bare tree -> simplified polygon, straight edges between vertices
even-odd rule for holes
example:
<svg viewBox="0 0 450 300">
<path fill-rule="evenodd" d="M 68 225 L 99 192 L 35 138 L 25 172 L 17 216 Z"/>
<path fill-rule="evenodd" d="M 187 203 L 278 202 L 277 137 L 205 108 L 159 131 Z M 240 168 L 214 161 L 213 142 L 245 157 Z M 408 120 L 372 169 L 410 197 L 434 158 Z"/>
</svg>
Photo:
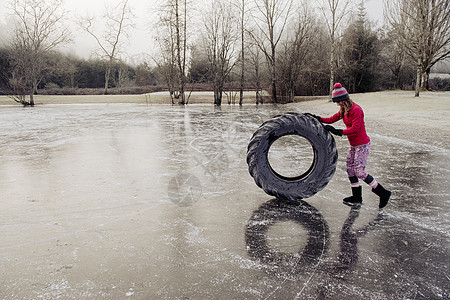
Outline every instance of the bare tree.
<svg viewBox="0 0 450 300">
<path fill-rule="evenodd" d="M 248 50 L 248 55 L 250 63 L 253 67 L 254 73 L 253 71 L 252 81 L 253 81 L 255 85 L 255 89 L 256 105 L 261 104 L 259 103 L 263 104 L 263 99 L 261 95 L 262 88 L 261 85 L 261 72 L 260 70 L 262 57 L 261 51 L 258 46 L 254 44 L 250 44 Z"/>
<path fill-rule="evenodd" d="M 169 91 L 172 105 L 174 102 L 174 98 L 179 98 L 179 90 L 176 92 L 176 87 L 180 81 L 177 80 L 178 74 L 176 48 L 176 40 L 175 31 L 172 20 L 172 10 L 169 10 L 161 12 L 156 34 L 155 39 L 159 46 L 159 54 L 155 57 L 153 59 L 156 64 L 159 75 L 166 84 Z"/>
<path fill-rule="evenodd" d="M 158 42 L 162 57 L 156 60 L 160 71 L 164 71 L 165 75 L 163 76 L 169 88 L 171 94 L 172 102 L 174 97 L 178 99 L 181 105 L 187 104 L 185 93 L 186 75 L 188 47 L 187 41 L 188 37 L 188 10 L 191 4 L 186 0 L 166 0 L 160 11 L 159 18 L 157 25 L 158 32 L 156 39 Z"/>
<path fill-rule="evenodd" d="M 420 87 L 424 88 L 427 83 L 430 70 L 433 65 L 440 61 L 450 57 L 450 1 L 446 0 L 399 0 L 395 2 L 385 2 L 385 14 L 390 26 L 392 27 L 409 57 L 416 61 L 416 79 L 415 96 L 418 97 L 420 93 Z"/>
<path fill-rule="evenodd" d="M 129 35 L 129 31 L 134 25 L 132 20 L 133 16 L 128 4 L 128 0 L 123 0 L 116 5 L 107 7 L 104 15 L 103 16 L 105 28 L 106 28 L 102 35 L 95 32 L 94 25 L 95 17 L 86 17 L 81 20 L 80 26 L 95 39 L 100 49 L 102 54 L 106 59 L 105 81 L 104 94 L 107 95 L 112 66 L 115 60 L 121 44 L 123 36 L 128 37 Z"/>
<path fill-rule="evenodd" d="M 406 65 L 410 63 L 411 61 L 405 52 L 397 33 L 391 29 L 384 33 L 384 35 L 381 41 L 382 45 L 380 54 L 382 58 L 380 62 L 384 70 L 389 70 L 392 77 L 392 86 L 395 90 L 400 87 L 400 76 Z"/>
<path fill-rule="evenodd" d="M 69 59 L 65 59 L 62 63 L 60 67 L 61 70 L 64 70 L 64 73 L 67 74 L 68 78 L 68 83 L 69 87 L 74 88 L 75 86 L 75 75 L 78 69 L 73 59 L 74 58 L 69 57 Z"/>
<path fill-rule="evenodd" d="M 65 13 L 62 9 L 62 0 L 52 0 L 43 2 L 39 0 L 14 0 L 10 2 L 10 8 L 17 21 L 11 45 L 10 57 L 13 68 L 10 84 L 14 92 L 12 99 L 24 105 L 34 106 L 34 100 L 33 96 L 37 90 L 38 85 L 45 73 L 46 67 L 45 60 L 55 48 L 59 45 L 70 41 L 70 35 L 68 30 L 63 23 L 63 18 Z M 29 94 L 29 100 L 26 100 L 26 94 Z"/>
<path fill-rule="evenodd" d="M 178 68 L 179 90 L 181 98 L 180 104 L 186 104 L 185 93 L 186 69 L 186 63 L 187 41 L 187 0 L 175 0 L 175 20 L 176 42 L 176 48 Z"/>
<path fill-rule="evenodd" d="M 234 56 L 235 54 L 234 47 L 237 35 L 235 24 L 234 12 L 230 3 L 223 2 L 220 0 L 213 0 L 210 11 L 207 13 L 207 17 L 205 19 L 205 31 L 204 43 L 210 66 L 210 72 L 213 78 L 214 100 L 215 105 L 220 106 L 222 101 L 222 94 L 225 81 L 234 66 L 235 62 Z"/>
<path fill-rule="evenodd" d="M 115 85 L 118 89 L 120 93 L 122 90 L 125 86 L 130 85 L 130 76 L 129 67 L 122 59 L 116 61 L 115 66 L 115 70 L 116 76 L 113 76 L 113 80 L 115 84 Z"/>
<path fill-rule="evenodd" d="M 243 97 L 245 78 L 245 27 L 246 19 L 245 21 L 247 10 L 246 0 L 240 0 L 240 2 L 238 6 L 240 14 L 240 24 L 241 46 L 240 60 L 241 64 L 240 83 L 240 92 L 239 105 L 243 105 Z"/>
<path fill-rule="evenodd" d="M 293 0 L 254 0 L 255 8 L 256 8 L 253 17 L 256 26 L 263 37 L 263 39 L 258 39 L 256 35 L 249 31 L 252 37 L 265 56 L 267 60 L 270 70 L 271 83 L 272 101 L 276 103 L 277 101 L 277 84 L 276 49 L 282 37 L 287 24 L 293 11 Z"/>
<path fill-rule="evenodd" d="M 428 84 L 428 80 L 431 68 L 438 62 L 446 59 L 450 57 L 450 0 L 432 0 L 427 3 L 427 7 L 425 10 L 428 14 L 425 39 L 425 43 L 423 59 L 422 74 L 422 80 L 421 87 L 427 89 L 429 88 Z"/>
<path fill-rule="evenodd" d="M 349 7 L 351 3 L 351 0 L 322 0 L 321 4 L 320 9 L 324 17 L 327 27 L 330 39 L 330 56 L 329 60 L 330 68 L 330 85 L 329 92 L 330 98 L 333 89 L 335 76 L 335 63 L 337 55 L 337 51 L 336 46 L 341 36 L 339 32 L 340 27 L 349 11 Z"/>
<path fill-rule="evenodd" d="M 299 13 L 293 29 L 289 31 L 290 33 L 286 41 L 282 43 L 282 47 L 279 61 L 281 86 L 281 95 L 287 98 L 288 101 L 293 101 L 295 94 L 296 85 L 305 64 L 306 57 L 314 50 L 311 47 L 315 34 L 314 29 L 315 23 L 312 16 L 310 15 L 308 7 L 305 2 Z"/>
</svg>

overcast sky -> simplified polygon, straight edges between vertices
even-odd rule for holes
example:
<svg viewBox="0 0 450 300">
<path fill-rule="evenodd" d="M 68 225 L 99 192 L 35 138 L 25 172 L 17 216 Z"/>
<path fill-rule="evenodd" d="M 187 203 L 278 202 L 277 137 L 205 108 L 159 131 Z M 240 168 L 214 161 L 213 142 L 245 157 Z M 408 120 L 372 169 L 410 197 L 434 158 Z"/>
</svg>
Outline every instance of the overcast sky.
<svg viewBox="0 0 450 300">
<path fill-rule="evenodd" d="M 126 47 L 122 52 L 129 54 L 128 60 L 132 59 L 137 60 L 144 53 L 155 53 L 152 49 L 154 44 L 152 29 L 153 22 L 157 17 L 157 7 L 165 0 L 129 0 L 129 3 L 135 16 L 135 28 L 131 34 L 130 40 L 127 43 Z M 65 9 L 70 12 L 70 18 L 75 19 L 76 17 L 89 15 L 100 17 L 105 10 L 106 3 L 118 3 L 120 0 L 65 0 Z M 79 29 L 75 23 L 71 23 L 71 27 L 75 42 L 65 47 L 67 52 L 85 58 L 89 58 L 94 52 L 97 46 L 95 40 L 86 33 Z M 383 0 L 366 0 L 366 12 L 368 17 L 373 21 L 377 21 L 379 25 L 383 23 Z M 8 28 L 7 24 L 7 5 L 10 0 L 0 0 L 0 32 Z M 203 3 L 207 3 L 207 0 L 196 0 L 196 2 Z M 359 0 L 354 1 L 359 3 Z"/>
</svg>

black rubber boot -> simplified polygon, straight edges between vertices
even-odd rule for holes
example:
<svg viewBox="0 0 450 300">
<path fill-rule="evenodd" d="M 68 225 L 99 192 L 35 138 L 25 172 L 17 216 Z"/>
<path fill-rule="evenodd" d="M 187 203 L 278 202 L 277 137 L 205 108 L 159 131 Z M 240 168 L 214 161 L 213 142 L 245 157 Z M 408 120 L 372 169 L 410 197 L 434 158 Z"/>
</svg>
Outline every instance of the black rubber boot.
<svg viewBox="0 0 450 300">
<path fill-rule="evenodd" d="M 362 202 L 362 186 L 357 186 L 359 187 L 352 187 L 352 196 L 344 198 L 343 200 L 344 204 L 351 205 L 357 204 L 361 204 Z"/>
<path fill-rule="evenodd" d="M 391 195 L 391 192 L 388 190 L 384 189 L 381 185 L 382 184 L 378 184 L 376 188 L 371 190 L 373 192 L 380 197 L 379 208 L 382 208 L 386 206 L 388 202 Z"/>
</svg>

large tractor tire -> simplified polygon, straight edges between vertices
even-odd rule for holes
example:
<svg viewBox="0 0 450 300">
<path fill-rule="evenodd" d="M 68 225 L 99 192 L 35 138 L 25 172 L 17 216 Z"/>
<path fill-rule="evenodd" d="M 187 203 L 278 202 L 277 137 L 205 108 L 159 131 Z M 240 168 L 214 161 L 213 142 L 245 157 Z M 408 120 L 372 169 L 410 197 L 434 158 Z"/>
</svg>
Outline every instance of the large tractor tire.
<svg viewBox="0 0 450 300">
<path fill-rule="evenodd" d="M 247 151 L 247 163 L 249 167 L 249 173 L 254 179 L 256 184 L 268 194 L 280 199 L 286 199 L 293 201 L 311 197 L 326 186 L 335 172 L 338 156 L 335 141 L 331 134 L 327 132 L 319 121 L 309 115 L 289 112 L 281 115 L 276 116 L 262 124 L 254 134 L 249 143 Z M 293 177 L 287 177 L 279 174 L 271 166 L 268 158 L 269 150 L 273 143 L 278 139 L 287 135 L 296 135 L 304 138 L 311 144 L 314 156 L 312 164 L 307 171 L 300 175 Z"/>
</svg>

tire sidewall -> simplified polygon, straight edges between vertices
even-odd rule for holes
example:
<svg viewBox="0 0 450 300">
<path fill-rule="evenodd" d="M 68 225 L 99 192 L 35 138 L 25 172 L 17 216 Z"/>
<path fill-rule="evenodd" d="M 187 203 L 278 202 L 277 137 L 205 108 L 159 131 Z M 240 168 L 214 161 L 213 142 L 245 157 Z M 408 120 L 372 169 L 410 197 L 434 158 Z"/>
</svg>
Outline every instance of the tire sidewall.
<svg viewBox="0 0 450 300">
<path fill-rule="evenodd" d="M 276 117 L 264 123 L 254 134 L 252 140 L 257 139 L 256 143 L 250 142 L 248 156 L 249 170 L 251 175 L 255 178 L 255 182 L 270 195 L 280 198 L 286 198 L 290 200 L 310 197 L 323 188 L 334 173 L 337 160 L 337 152 L 334 138 L 325 130 L 320 122 L 313 118 L 303 115 L 292 113 L 288 113 Z M 289 135 L 295 135 L 304 138 L 310 143 L 314 156 L 313 162 L 310 171 L 304 177 L 298 178 L 289 178 L 282 176 L 273 170 L 268 159 L 268 155 L 270 148 L 277 139 Z"/>
</svg>

